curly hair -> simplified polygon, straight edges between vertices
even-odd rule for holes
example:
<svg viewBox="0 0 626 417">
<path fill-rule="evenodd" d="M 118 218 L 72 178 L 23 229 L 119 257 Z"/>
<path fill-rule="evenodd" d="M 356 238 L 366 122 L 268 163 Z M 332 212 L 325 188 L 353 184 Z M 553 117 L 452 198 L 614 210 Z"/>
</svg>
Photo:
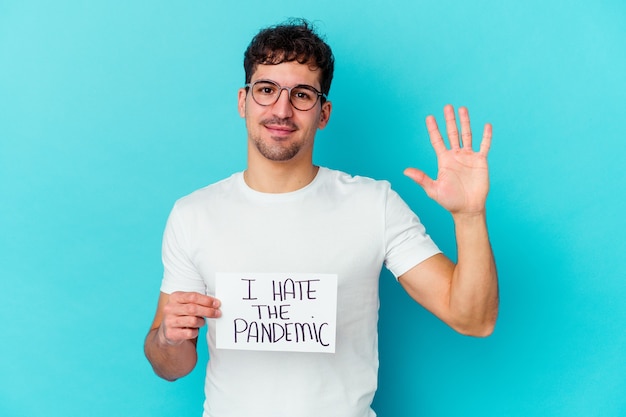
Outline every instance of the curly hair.
<svg viewBox="0 0 626 417">
<path fill-rule="evenodd" d="M 246 83 L 250 82 L 253 74 L 259 64 L 274 65 L 286 62 L 296 61 L 301 64 L 307 64 L 313 69 L 321 69 L 320 81 L 322 93 L 328 95 L 333 77 L 334 65 L 334 58 L 330 46 L 315 33 L 311 23 L 304 19 L 292 19 L 284 23 L 263 29 L 253 38 L 244 54 L 244 66 Z"/>
</svg>

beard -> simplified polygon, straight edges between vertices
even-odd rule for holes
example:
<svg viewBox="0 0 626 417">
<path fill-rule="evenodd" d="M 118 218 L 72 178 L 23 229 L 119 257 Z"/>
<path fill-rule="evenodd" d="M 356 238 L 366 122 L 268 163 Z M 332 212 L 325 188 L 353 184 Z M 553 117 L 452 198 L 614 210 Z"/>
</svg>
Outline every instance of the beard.
<svg viewBox="0 0 626 417">
<path fill-rule="evenodd" d="M 302 143 L 287 141 L 275 140 L 264 141 L 259 135 L 251 138 L 259 153 L 269 160 L 278 162 L 290 160 L 297 155 L 301 148 Z M 261 125 L 270 124 L 280 124 L 297 130 L 297 126 L 288 120 L 267 119 L 267 120 L 262 121 Z"/>
<path fill-rule="evenodd" d="M 266 159 L 277 162 L 290 160 L 296 155 L 297 155 L 300 149 L 300 144 L 296 143 L 284 144 L 278 143 L 271 145 L 258 138 L 252 138 L 256 148 Z"/>
</svg>

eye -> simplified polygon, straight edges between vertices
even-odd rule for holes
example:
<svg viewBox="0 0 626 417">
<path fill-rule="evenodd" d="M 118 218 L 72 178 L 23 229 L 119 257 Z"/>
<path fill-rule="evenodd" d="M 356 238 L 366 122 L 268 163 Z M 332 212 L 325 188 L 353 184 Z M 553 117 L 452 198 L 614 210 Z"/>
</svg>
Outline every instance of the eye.
<svg viewBox="0 0 626 417">
<path fill-rule="evenodd" d="M 297 87 L 292 90 L 292 97 L 297 100 L 305 102 L 312 101 L 316 100 L 317 94 L 312 90 L 306 87 Z"/>
<path fill-rule="evenodd" d="M 270 96 L 275 94 L 278 89 L 277 86 L 273 85 L 272 83 L 264 82 L 260 82 L 254 85 L 254 93 L 260 95 L 268 95 Z"/>
</svg>

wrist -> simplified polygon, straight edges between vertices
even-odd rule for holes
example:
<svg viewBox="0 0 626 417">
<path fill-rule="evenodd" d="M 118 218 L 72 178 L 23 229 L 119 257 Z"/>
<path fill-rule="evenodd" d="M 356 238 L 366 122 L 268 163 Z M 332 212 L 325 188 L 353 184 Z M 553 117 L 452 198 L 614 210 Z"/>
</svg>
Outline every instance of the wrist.
<svg viewBox="0 0 626 417">
<path fill-rule="evenodd" d="M 463 224 L 467 224 L 469 225 L 479 223 L 486 223 L 486 212 L 484 208 L 483 210 L 472 212 L 462 212 L 452 213 L 453 220 L 456 225 Z"/>
</svg>

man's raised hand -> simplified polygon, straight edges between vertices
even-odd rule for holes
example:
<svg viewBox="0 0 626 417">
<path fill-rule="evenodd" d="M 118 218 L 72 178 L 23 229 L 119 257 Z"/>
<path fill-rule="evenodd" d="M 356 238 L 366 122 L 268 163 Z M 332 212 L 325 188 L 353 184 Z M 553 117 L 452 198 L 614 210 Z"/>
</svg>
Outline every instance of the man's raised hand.
<svg viewBox="0 0 626 417">
<path fill-rule="evenodd" d="M 421 186 L 429 196 L 453 215 L 470 215 L 484 213 L 486 199 L 489 188 L 489 181 L 487 155 L 491 145 L 492 127 L 488 122 L 485 126 L 479 149 L 476 153 L 472 147 L 472 136 L 468 111 L 464 106 L 458 109 L 461 129 L 460 136 L 457 126 L 454 108 L 450 105 L 445 105 L 444 110 L 448 140 L 451 148 L 447 149 L 434 117 L 429 115 L 426 119 L 426 124 L 432 145 L 435 151 L 438 163 L 438 173 L 435 181 L 421 170 L 414 168 L 407 168 L 403 173 Z"/>
</svg>

